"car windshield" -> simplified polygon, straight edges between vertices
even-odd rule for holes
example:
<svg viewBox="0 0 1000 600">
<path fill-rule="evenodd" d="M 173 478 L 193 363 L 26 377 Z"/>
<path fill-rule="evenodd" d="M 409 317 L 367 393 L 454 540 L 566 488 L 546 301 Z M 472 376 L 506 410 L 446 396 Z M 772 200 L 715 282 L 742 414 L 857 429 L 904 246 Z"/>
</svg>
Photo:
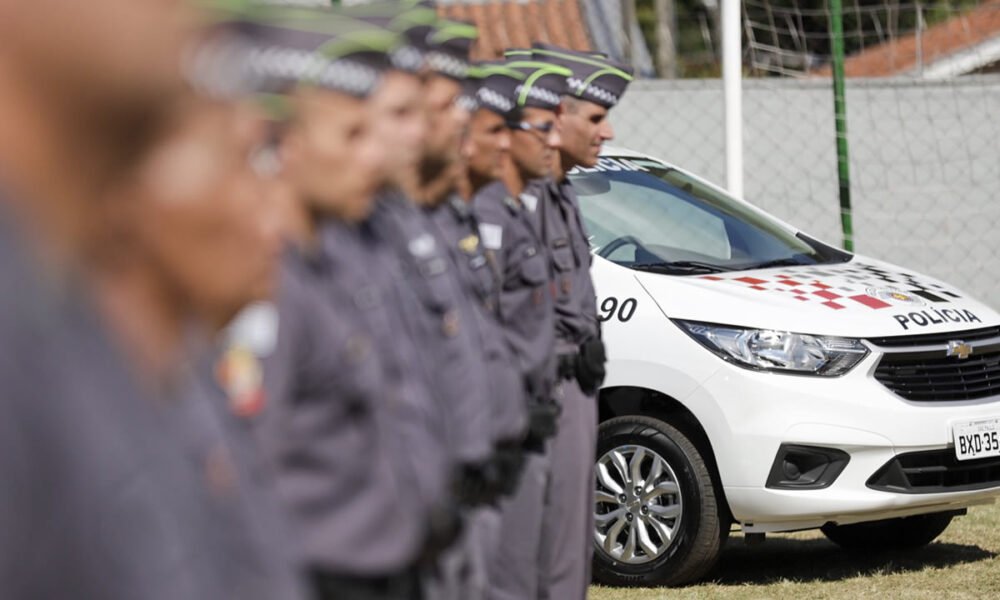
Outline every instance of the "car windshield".
<svg viewBox="0 0 1000 600">
<path fill-rule="evenodd" d="M 575 169 L 569 176 L 577 192 L 594 251 L 600 256 L 628 268 L 682 275 L 850 261 L 851 255 L 805 236 L 790 231 L 765 215 L 684 172 L 650 159 L 603 157 L 594 169 Z"/>
</svg>

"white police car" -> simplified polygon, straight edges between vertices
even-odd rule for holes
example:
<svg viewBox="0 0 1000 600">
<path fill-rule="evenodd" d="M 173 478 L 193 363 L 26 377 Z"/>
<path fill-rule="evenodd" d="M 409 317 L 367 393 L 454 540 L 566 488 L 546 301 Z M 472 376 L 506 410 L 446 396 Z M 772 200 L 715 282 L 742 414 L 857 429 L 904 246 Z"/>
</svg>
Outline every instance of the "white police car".
<svg viewBox="0 0 1000 600">
<path fill-rule="evenodd" d="M 946 284 L 913 271 L 838 250 L 809 236 L 682 170 L 640 154 L 606 148 L 598 167 L 572 173 L 595 255 L 593 271 L 609 358 L 608 377 L 601 391 L 594 534 L 596 579 L 610 584 L 679 584 L 702 577 L 713 565 L 733 523 L 749 534 L 819 528 L 842 547 L 911 547 L 929 543 L 970 505 L 992 502 L 1000 493 L 1000 314 Z"/>
</svg>

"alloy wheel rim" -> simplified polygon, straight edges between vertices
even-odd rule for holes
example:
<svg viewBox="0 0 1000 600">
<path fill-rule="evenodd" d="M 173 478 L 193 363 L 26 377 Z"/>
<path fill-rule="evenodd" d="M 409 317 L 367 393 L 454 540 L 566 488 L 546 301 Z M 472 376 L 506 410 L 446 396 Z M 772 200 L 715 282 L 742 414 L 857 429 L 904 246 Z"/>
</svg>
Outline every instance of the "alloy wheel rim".
<svg viewBox="0 0 1000 600">
<path fill-rule="evenodd" d="M 596 463 L 595 519 L 594 541 L 597 551 L 617 562 L 636 565 L 650 562 L 663 555 L 674 542 L 683 518 L 683 505 L 677 478 L 671 466 L 656 452 L 643 446 L 623 445 L 608 451 Z"/>
</svg>

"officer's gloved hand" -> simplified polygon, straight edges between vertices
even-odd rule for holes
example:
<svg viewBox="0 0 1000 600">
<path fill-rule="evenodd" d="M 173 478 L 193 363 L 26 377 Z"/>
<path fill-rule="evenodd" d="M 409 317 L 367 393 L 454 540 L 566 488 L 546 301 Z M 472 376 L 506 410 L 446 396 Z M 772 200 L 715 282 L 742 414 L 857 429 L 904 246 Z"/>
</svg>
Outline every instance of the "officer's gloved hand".
<svg viewBox="0 0 1000 600">
<path fill-rule="evenodd" d="M 596 394 L 604 380 L 606 373 L 605 369 L 606 357 L 605 347 L 601 339 L 593 339 L 580 344 L 576 368 L 576 377 L 582 391 L 588 395 Z"/>
<path fill-rule="evenodd" d="M 495 448 L 493 459 L 495 465 L 496 483 L 495 493 L 497 497 L 513 495 L 518 487 L 525 460 L 524 451 L 521 440 L 511 440 L 498 441 Z"/>
<path fill-rule="evenodd" d="M 561 407 L 557 402 L 547 399 L 537 399 L 529 404 L 528 411 L 528 432 L 523 446 L 526 451 L 540 454 L 544 452 L 544 442 L 555 435 L 558 429 L 558 417 L 561 412 Z"/>
<path fill-rule="evenodd" d="M 464 526 L 461 512 L 457 504 L 449 502 L 432 508 L 428 515 L 428 523 L 427 534 L 419 562 L 425 567 L 434 568 L 442 554 L 458 540 L 463 530 Z"/>
<path fill-rule="evenodd" d="M 496 467 L 491 457 L 481 462 L 465 463 L 461 464 L 453 480 L 454 494 L 460 505 L 467 507 L 477 507 L 495 500 L 498 476 L 496 472 Z"/>
</svg>

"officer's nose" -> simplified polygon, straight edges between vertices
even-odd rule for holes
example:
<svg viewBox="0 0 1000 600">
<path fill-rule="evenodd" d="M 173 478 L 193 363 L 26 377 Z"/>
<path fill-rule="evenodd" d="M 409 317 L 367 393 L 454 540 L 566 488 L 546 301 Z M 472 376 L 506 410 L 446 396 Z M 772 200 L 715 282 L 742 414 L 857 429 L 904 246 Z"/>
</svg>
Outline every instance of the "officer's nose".
<svg viewBox="0 0 1000 600">
<path fill-rule="evenodd" d="M 551 148 L 558 149 L 561 145 L 561 135 L 558 127 L 553 127 L 547 135 L 546 138 L 546 144 Z"/>
<path fill-rule="evenodd" d="M 599 134 L 602 141 L 611 141 L 614 137 L 614 131 L 612 125 L 608 119 L 604 119 L 601 123 Z"/>
</svg>

